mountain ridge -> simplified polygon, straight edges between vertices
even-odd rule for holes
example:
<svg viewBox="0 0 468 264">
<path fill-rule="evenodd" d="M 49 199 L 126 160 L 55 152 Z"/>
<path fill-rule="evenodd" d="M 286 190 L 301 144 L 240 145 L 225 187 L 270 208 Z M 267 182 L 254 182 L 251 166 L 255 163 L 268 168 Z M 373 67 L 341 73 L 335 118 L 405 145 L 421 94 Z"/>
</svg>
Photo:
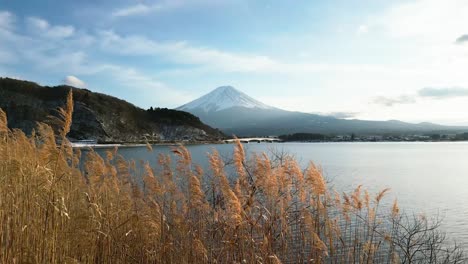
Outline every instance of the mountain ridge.
<svg viewBox="0 0 468 264">
<path fill-rule="evenodd" d="M 259 101 L 232 87 L 237 93 L 252 99 L 260 105 L 264 105 L 268 107 L 246 107 L 241 104 L 236 105 L 232 104 L 226 107 L 211 108 L 203 103 L 207 103 L 206 96 L 211 94 L 221 88 L 219 87 L 211 92 L 177 108 L 191 113 L 197 116 L 204 122 L 213 127 L 218 128 L 228 135 L 233 134 L 240 136 L 266 136 L 299 133 L 347 134 L 355 133 L 364 134 L 389 134 L 396 133 L 401 134 L 418 133 L 441 132 L 459 132 L 468 130 L 468 127 L 450 126 L 444 126 L 427 122 L 422 122 L 417 124 L 405 122 L 398 120 L 376 121 L 353 119 L 342 119 L 331 116 L 300 112 L 298 111 L 289 111 L 266 105 Z M 217 100 L 222 102 L 224 98 L 217 98 Z M 231 102 L 240 101 L 231 98 Z"/>
<path fill-rule="evenodd" d="M 6 111 L 10 128 L 20 129 L 27 133 L 31 133 L 37 122 L 47 122 L 47 117 L 55 114 L 56 109 L 64 105 L 67 92 L 73 90 L 74 106 L 73 120 L 69 136 L 74 139 L 95 139 L 100 143 L 119 142 L 125 143 L 151 141 L 151 142 L 187 140 L 194 141 L 215 141 L 223 137 L 221 132 L 201 122 L 199 118 L 189 113 L 170 109 L 158 108 L 145 110 L 118 98 L 100 93 L 94 93 L 87 89 L 81 89 L 64 85 L 51 87 L 39 85 L 33 82 L 0 77 L 0 108 Z"/>
<path fill-rule="evenodd" d="M 200 109 L 206 112 L 218 111 L 226 109 L 237 106 L 240 106 L 248 108 L 271 109 L 275 108 L 265 104 L 253 98 L 231 86 L 221 86 L 208 93 L 188 103 L 176 108 L 176 110 L 191 110 Z"/>
</svg>

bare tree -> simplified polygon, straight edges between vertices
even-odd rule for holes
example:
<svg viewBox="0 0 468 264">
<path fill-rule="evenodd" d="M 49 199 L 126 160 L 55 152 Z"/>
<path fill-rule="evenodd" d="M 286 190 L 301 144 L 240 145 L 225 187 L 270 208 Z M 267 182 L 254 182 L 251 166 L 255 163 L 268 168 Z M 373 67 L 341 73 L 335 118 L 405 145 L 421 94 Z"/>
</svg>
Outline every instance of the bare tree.
<svg viewBox="0 0 468 264">
<path fill-rule="evenodd" d="M 430 219 L 422 215 L 403 215 L 393 221 L 394 227 L 394 233 L 391 242 L 391 248 L 394 248 L 395 252 L 398 256 L 401 263 L 463 263 L 467 260 L 463 253 L 463 249 L 457 244 L 450 245 L 446 238 L 446 234 L 440 230 L 442 221 L 440 217 L 436 216 Z"/>
</svg>

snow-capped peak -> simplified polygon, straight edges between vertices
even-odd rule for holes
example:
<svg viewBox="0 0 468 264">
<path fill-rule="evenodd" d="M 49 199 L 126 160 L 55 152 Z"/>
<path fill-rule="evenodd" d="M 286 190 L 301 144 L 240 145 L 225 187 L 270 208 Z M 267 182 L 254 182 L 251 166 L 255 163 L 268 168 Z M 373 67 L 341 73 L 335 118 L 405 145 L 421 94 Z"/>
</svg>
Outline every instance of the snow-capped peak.
<svg viewBox="0 0 468 264">
<path fill-rule="evenodd" d="M 274 107 L 269 106 L 258 101 L 244 93 L 238 90 L 231 86 L 222 86 L 217 88 L 209 93 L 195 100 L 181 106 L 176 109 L 181 110 L 187 110 L 200 109 L 206 112 L 218 111 L 234 107 L 256 108 L 265 109 L 274 109 Z"/>
</svg>

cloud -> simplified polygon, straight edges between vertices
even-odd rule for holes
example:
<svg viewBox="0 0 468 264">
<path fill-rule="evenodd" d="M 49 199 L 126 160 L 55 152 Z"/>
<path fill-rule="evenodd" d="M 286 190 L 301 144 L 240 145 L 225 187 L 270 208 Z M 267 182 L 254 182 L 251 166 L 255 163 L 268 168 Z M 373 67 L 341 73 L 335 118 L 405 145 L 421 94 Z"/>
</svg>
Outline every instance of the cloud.
<svg viewBox="0 0 468 264">
<path fill-rule="evenodd" d="M 158 98 L 158 103 L 167 106 L 173 105 L 174 106 L 180 105 L 194 99 L 185 93 L 178 90 L 162 82 L 151 76 L 129 67 L 124 67 L 116 65 L 102 65 L 105 72 L 110 74 L 119 84 L 134 90 L 133 95 L 137 96 L 139 100 L 146 100 L 150 104 L 154 104 L 154 98 Z M 162 93 L 165 96 L 161 96 Z"/>
<path fill-rule="evenodd" d="M 13 14 L 7 11 L 1 11 L 0 9 L 0 29 L 5 29 L 10 30 L 14 27 L 15 17 Z"/>
<path fill-rule="evenodd" d="M 258 73 L 299 75 L 303 74 L 320 72 L 363 73 L 409 73 L 413 74 L 416 70 L 403 67 L 394 67 L 394 68 L 378 65 L 354 64 L 336 64 L 288 62 L 278 60 L 269 56 L 262 55 L 231 52 L 209 47 L 194 46 L 185 41 L 171 42 L 162 42 L 149 39 L 143 36 L 135 35 L 120 35 L 111 30 L 98 31 L 98 38 L 102 51 L 123 56 L 153 56 L 175 64 L 197 66 L 197 71 L 210 71 L 230 73 Z M 191 68 L 184 71 L 192 73 L 195 69 Z M 177 70 L 178 74 L 184 73 L 183 70 Z"/>
<path fill-rule="evenodd" d="M 468 9 L 468 1 L 462 0 L 447 0 L 443 1 L 437 0 L 417 0 L 415 1 L 405 1 L 390 8 L 383 13 L 376 16 L 374 21 L 392 35 L 396 37 L 414 37 L 441 41 L 446 42 L 456 38 L 460 33 L 465 31 L 468 23 L 468 16 L 466 16 Z"/>
<path fill-rule="evenodd" d="M 373 103 L 381 105 L 388 107 L 391 107 L 398 104 L 411 104 L 416 102 L 415 97 L 410 95 L 401 95 L 397 97 L 391 97 L 379 96 L 373 99 Z"/>
<path fill-rule="evenodd" d="M 462 35 L 456 39 L 455 43 L 460 44 L 464 44 L 462 43 L 468 42 L 468 34 L 463 34 L 465 35 Z"/>
<path fill-rule="evenodd" d="M 360 25 L 357 30 L 357 32 L 356 30 L 357 35 L 361 35 L 366 34 L 369 32 L 369 29 L 367 25 Z"/>
<path fill-rule="evenodd" d="M 118 9 L 111 13 L 112 17 L 125 17 L 130 16 L 141 15 L 149 13 L 153 11 L 155 11 L 162 8 L 158 5 L 151 6 L 143 4 L 140 3 L 140 4 L 129 6 L 119 9 Z"/>
<path fill-rule="evenodd" d="M 236 1 L 226 0 L 221 1 L 217 0 L 162 0 L 157 3 L 151 4 L 138 3 L 138 4 L 131 5 L 116 9 L 111 13 L 111 17 L 115 18 L 119 18 L 135 16 L 141 16 L 160 11 L 174 9 L 182 8 L 187 6 L 200 5 L 208 5 L 211 7 L 218 5 L 228 4 Z"/>
<path fill-rule="evenodd" d="M 174 106 L 184 103 L 190 99 L 187 94 L 167 85 L 156 78 L 154 73 L 147 73 L 141 69 L 117 63 L 110 63 L 95 56 L 87 56 L 98 51 L 93 43 L 98 43 L 103 39 L 97 34 L 89 34 L 84 31 L 75 31 L 74 27 L 54 25 L 41 18 L 33 17 L 28 17 L 25 24 L 30 30 L 34 30 L 35 35 L 22 29 L 15 32 L 11 29 L 0 28 L 0 59 L 4 64 L 8 62 L 1 60 L 15 58 L 13 62 L 30 67 L 32 72 L 45 73 L 50 76 L 61 75 L 72 72 L 76 76 L 66 76 L 62 81 L 67 84 L 79 87 L 87 87 L 86 83 L 76 77 L 77 76 L 84 77 L 99 75 L 100 79 L 106 79 L 122 91 L 128 91 L 122 94 L 122 98 L 139 102 L 140 106 L 158 105 L 167 107 Z M 18 74 L 6 68 L 0 62 L 0 74 L 4 76 L 13 76 Z M 105 92 L 106 87 L 102 87 L 101 92 Z M 2 21 L 6 21 L 3 14 Z"/>
<path fill-rule="evenodd" d="M 427 87 L 418 91 L 418 95 L 422 97 L 427 97 L 435 99 L 442 99 L 460 97 L 467 97 L 468 95 L 468 90 L 467 88 L 457 87 L 449 87 L 437 88 Z"/>
<path fill-rule="evenodd" d="M 45 20 L 37 17 L 30 17 L 26 19 L 28 24 L 36 29 L 42 30 L 46 30 L 50 27 L 49 23 Z"/>
<path fill-rule="evenodd" d="M 344 112 L 338 111 L 336 112 L 312 112 L 312 114 L 316 114 L 318 115 L 334 117 L 340 119 L 348 119 L 353 118 L 359 115 L 359 113 L 357 112 Z"/>
<path fill-rule="evenodd" d="M 86 88 L 87 86 L 85 82 L 74 76 L 70 75 L 68 76 L 66 76 L 63 81 L 64 83 L 64 84 L 75 87 L 80 88 Z"/>
<path fill-rule="evenodd" d="M 52 38 L 65 38 L 69 37 L 73 35 L 75 31 L 74 27 L 69 25 L 65 26 L 59 25 L 55 26 L 51 26 L 47 21 L 41 18 L 35 17 L 28 17 L 27 20 L 28 25 L 30 26 L 32 30 L 37 31 L 42 35 Z"/>
<path fill-rule="evenodd" d="M 325 113 L 325 115 L 330 116 L 341 119 L 346 119 L 353 118 L 359 115 L 359 113 L 357 112 L 328 112 L 330 113 Z"/>
<path fill-rule="evenodd" d="M 409 104 L 416 103 L 417 99 L 422 98 L 437 99 L 437 100 L 453 98 L 462 97 L 468 97 L 468 88 L 456 87 L 442 87 L 440 88 L 426 87 L 417 91 L 417 93 L 413 95 L 402 95 L 395 97 L 389 97 L 383 96 L 375 97 L 372 102 L 378 104 L 389 107 L 399 104 Z"/>
<path fill-rule="evenodd" d="M 151 40 L 141 36 L 121 36 L 112 31 L 100 31 L 101 46 L 104 51 L 112 52 L 116 54 L 125 55 L 150 56 L 161 56 L 174 63 L 186 65 L 201 65 L 213 69 L 222 70 L 228 72 L 264 71 L 279 67 L 277 62 L 266 56 L 239 54 L 226 52 L 211 48 L 190 46 L 187 42 L 182 41 L 178 42 L 160 42 Z"/>
</svg>

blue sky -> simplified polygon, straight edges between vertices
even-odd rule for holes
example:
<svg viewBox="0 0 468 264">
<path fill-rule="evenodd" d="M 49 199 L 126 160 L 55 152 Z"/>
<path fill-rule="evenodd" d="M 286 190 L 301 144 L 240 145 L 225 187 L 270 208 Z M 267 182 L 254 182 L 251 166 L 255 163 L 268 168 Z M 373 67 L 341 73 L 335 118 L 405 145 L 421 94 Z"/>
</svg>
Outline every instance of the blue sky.
<svg viewBox="0 0 468 264">
<path fill-rule="evenodd" d="M 268 104 L 289 110 L 324 113 L 371 120 L 397 119 L 414 122 L 429 121 L 447 124 L 468 124 L 468 24 L 468 0 L 411 0 L 403 1 L 357 0 L 318 1 L 178 0 L 84 0 L 76 1 L 52 0 L 34 1 L 0 0 L 0 75 L 29 80 L 48 85 L 66 83 L 117 96 L 145 108 L 151 106 L 176 107 L 200 96 L 219 86 L 231 85 Z"/>
</svg>

